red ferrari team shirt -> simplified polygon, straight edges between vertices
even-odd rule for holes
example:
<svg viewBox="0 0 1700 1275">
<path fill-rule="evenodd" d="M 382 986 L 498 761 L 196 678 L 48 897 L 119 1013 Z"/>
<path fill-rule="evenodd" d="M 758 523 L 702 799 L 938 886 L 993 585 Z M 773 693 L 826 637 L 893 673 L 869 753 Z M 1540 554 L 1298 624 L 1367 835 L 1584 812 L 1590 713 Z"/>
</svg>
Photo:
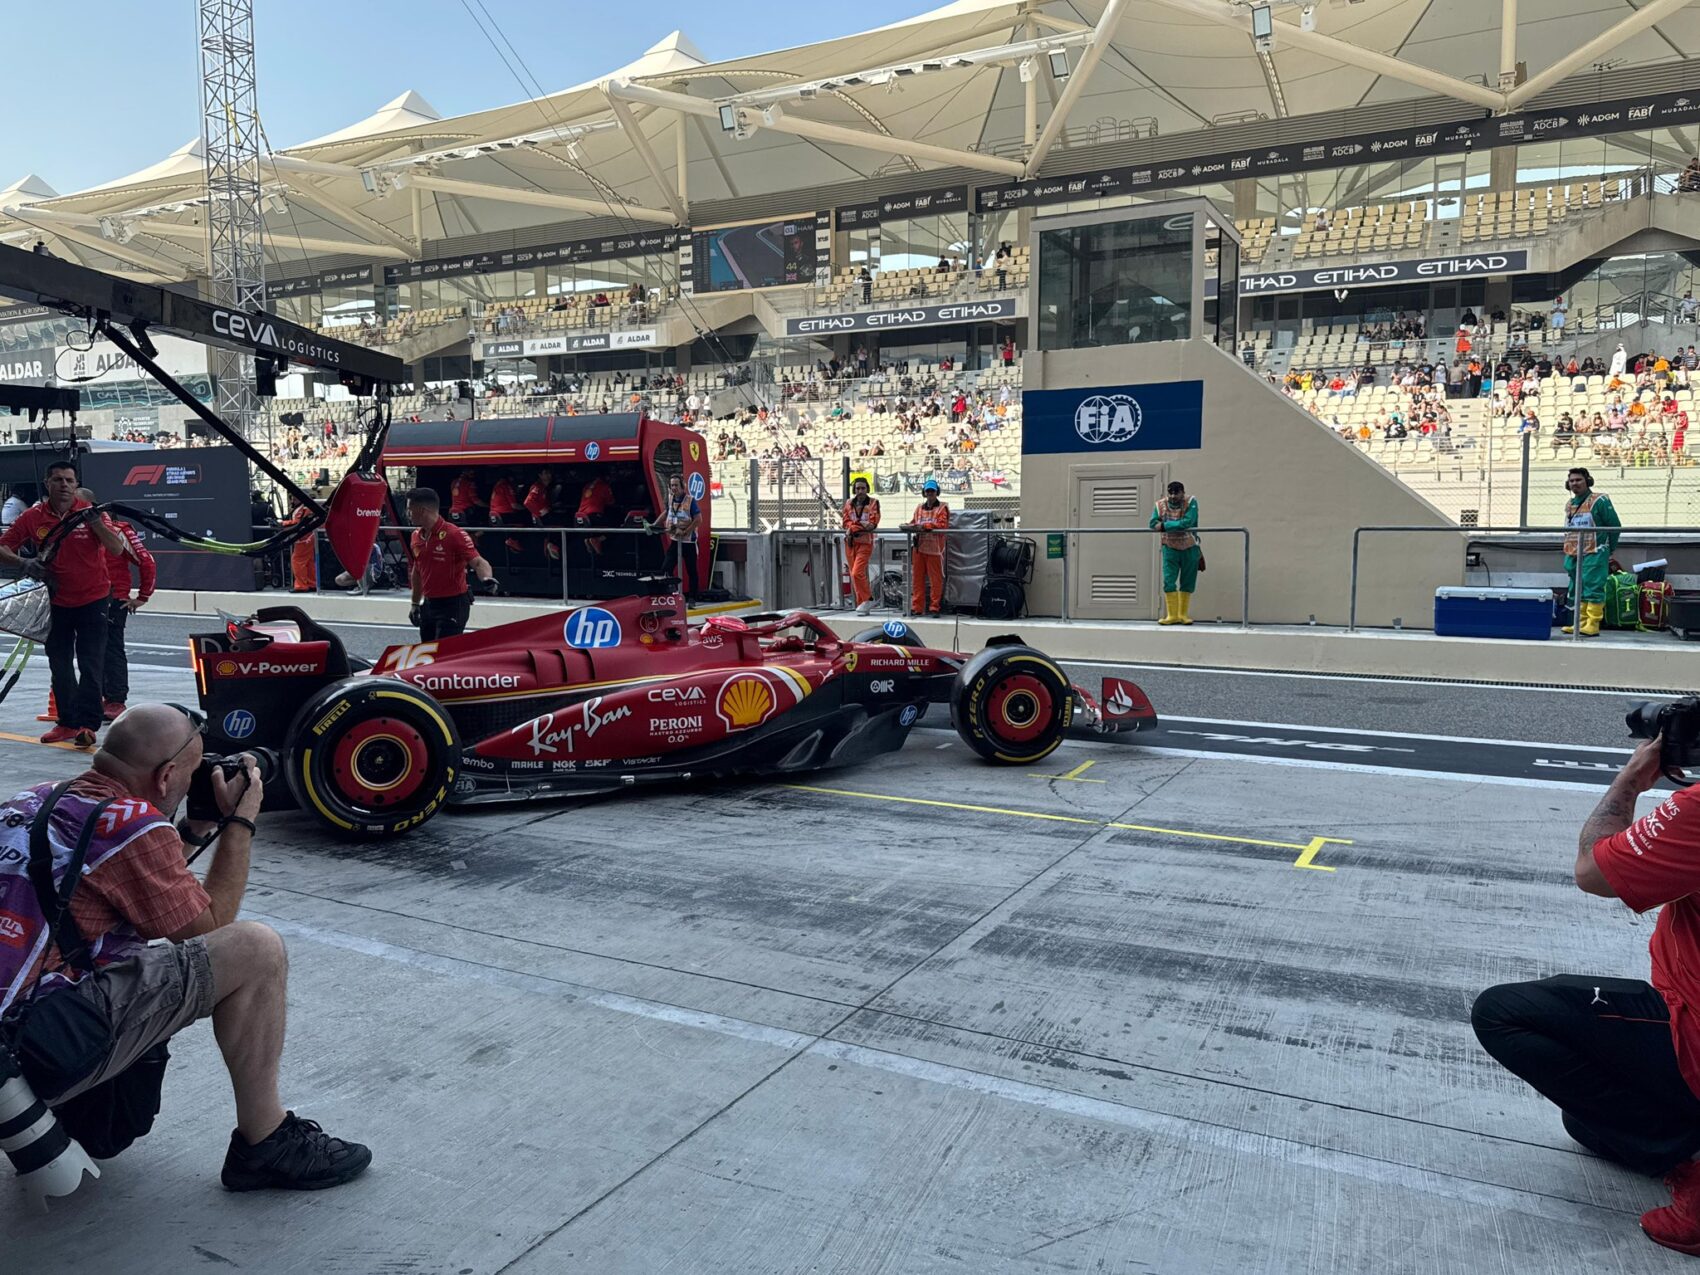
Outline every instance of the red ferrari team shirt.
<svg viewBox="0 0 1700 1275">
<path fill-rule="evenodd" d="M 412 537 L 410 551 L 414 566 L 420 580 L 422 597 L 429 599 L 458 597 L 468 591 L 466 576 L 467 567 L 480 555 L 469 534 L 459 527 L 440 518 L 429 533 L 416 529 Z"/>
<path fill-rule="evenodd" d="M 479 494 L 476 481 L 471 475 L 463 475 L 456 478 L 451 485 L 451 512 L 455 514 L 464 514 L 479 505 Z"/>
<path fill-rule="evenodd" d="M 108 598 L 111 593 L 105 547 L 85 521 L 59 541 L 50 565 L 53 587 L 52 604 L 63 607 L 78 607 Z M 39 547 L 62 520 L 43 500 L 20 514 L 0 537 L 0 546 L 16 551 L 26 541 Z M 78 499 L 72 504 L 71 513 L 90 507 L 90 502 Z"/>
<path fill-rule="evenodd" d="M 1619 898 L 1637 914 L 1662 907 L 1650 939 L 1651 982 L 1668 1004 L 1674 1047 L 1682 1074 L 1690 1089 L 1700 1096 L 1700 900 L 1694 896 L 1700 889 L 1700 787 L 1674 792 L 1623 832 L 1597 842 L 1593 849 L 1595 862 Z"/>
<path fill-rule="evenodd" d="M 524 506 L 539 522 L 548 515 L 551 509 L 548 487 L 540 481 L 532 484 L 524 499 Z"/>
<path fill-rule="evenodd" d="M 490 505 L 490 514 L 494 519 L 516 512 L 519 507 L 511 481 L 504 478 L 496 483 L 491 492 Z"/>
<path fill-rule="evenodd" d="M 581 493 L 581 498 L 575 514 L 576 519 L 581 521 L 604 514 L 614 504 L 614 494 L 607 480 L 598 477 L 586 484 Z"/>
</svg>

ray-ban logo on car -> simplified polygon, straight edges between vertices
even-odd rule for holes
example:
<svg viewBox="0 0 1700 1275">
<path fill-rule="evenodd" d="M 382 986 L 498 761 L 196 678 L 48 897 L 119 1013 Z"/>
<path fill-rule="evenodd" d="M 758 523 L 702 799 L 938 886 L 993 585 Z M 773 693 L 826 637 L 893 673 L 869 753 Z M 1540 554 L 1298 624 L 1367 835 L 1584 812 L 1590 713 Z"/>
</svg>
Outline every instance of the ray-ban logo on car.
<svg viewBox="0 0 1700 1275">
<path fill-rule="evenodd" d="M 1089 444 L 1126 443 L 1134 438 L 1142 425 L 1142 411 L 1138 402 L 1129 395 L 1116 394 L 1112 395 L 1094 395 L 1082 401 L 1075 411 L 1074 424 L 1077 434 Z"/>
</svg>

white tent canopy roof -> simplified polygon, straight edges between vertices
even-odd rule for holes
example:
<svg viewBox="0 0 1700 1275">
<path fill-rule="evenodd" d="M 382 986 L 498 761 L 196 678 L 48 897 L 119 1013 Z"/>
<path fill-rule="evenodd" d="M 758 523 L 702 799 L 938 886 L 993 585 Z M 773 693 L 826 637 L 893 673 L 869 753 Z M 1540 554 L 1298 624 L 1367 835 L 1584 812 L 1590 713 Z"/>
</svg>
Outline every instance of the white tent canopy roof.
<svg viewBox="0 0 1700 1275">
<path fill-rule="evenodd" d="M 673 218 L 683 184 L 691 202 L 741 199 L 958 164 L 996 174 L 1038 166 L 1026 130 L 1043 136 L 1059 101 L 1071 130 L 1100 125 L 1169 137 L 1221 123 L 1299 116 L 1421 98 L 1455 97 L 1472 110 L 1518 108 L 1501 91 L 1500 5 L 1403 0 L 1315 0 L 1315 33 L 1301 32 L 1299 4 L 1275 0 L 1275 50 L 1262 57 L 1252 47 L 1247 6 L 1223 0 L 956 0 L 910 19 L 823 42 L 710 63 L 686 35 L 675 30 L 622 67 L 547 96 L 444 120 L 417 92 L 404 92 L 358 122 L 280 153 L 336 169 L 282 174 L 289 213 L 268 216 L 268 250 L 275 261 L 300 260 L 308 241 L 384 244 L 417 252 L 431 241 L 640 209 L 649 223 Z M 1513 59 L 1533 78 L 1584 74 L 1599 61 L 1638 67 L 1691 60 L 1700 46 L 1700 5 L 1677 0 L 1542 0 L 1521 5 Z M 731 97 L 1060 35 L 1071 39 L 1070 67 L 1088 71 L 1058 81 L 1040 56 L 1033 86 L 1023 82 L 1014 58 L 997 57 L 872 84 L 841 86 L 782 104 L 779 115 L 740 141 L 721 131 L 711 103 Z M 155 207 L 197 193 L 204 179 L 198 142 L 139 172 L 64 197 L 13 188 L 60 209 L 98 219 L 141 210 L 196 225 L 196 210 L 161 214 Z M 378 181 L 375 195 L 360 170 L 404 174 L 400 184 Z M 1113 5 L 1120 18 L 1088 47 L 1085 40 Z M 628 83 L 637 87 L 616 113 L 608 95 Z M 681 129 L 689 165 L 683 183 L 676 163 Z M 412 155 L 432 157 L 430 170 L 405 166 Z M 452 182 L 452 193 L 428 188 L 434 178 Z M 407 175 L 424 176 L 416 199 Z M 536 196 L 564 197 L 544 207 Z"/>
</svg>

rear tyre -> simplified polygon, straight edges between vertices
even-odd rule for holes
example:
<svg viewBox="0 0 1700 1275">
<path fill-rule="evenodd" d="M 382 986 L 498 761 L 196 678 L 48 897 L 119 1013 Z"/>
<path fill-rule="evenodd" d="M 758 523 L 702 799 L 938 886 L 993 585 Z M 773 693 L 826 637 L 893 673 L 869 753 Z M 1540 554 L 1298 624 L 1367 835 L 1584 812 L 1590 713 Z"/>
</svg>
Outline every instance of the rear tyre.
<svg viewBox="0 0 1700 1275">
<path fill-rule="evenodd" d="M 916 633 L 902 620 L 892 619 L 857 633 L 850 640 L 857 643 L 872 643 L 913 647 L 921 647 L 925 645 Z"/>
<path fill-rule="evenodd" d="M 402 681 L 358 676 L 327 686 L 303 707 L 289 730 L 291 743 L 283 768 L 295 802 L 336 832 L 350 837 L 379 839 L 397 836 L 423 824 L 448 802 L 458 768 L 461 744 L 451 718 L 429 694 Z"/>
<path fill-rule="evenodd" d="M 1022 646 L 1003 646 L 982 651 L 962 669 L 952 687 L 950 700 L 953 724 L 962 740 L 982 758 L 1007 765 L 1028 765 L 1056 750 L 1073 719 L 1074 696 L 1070 680 L 1054 662 L 1036 650 Z"/>
</svg>

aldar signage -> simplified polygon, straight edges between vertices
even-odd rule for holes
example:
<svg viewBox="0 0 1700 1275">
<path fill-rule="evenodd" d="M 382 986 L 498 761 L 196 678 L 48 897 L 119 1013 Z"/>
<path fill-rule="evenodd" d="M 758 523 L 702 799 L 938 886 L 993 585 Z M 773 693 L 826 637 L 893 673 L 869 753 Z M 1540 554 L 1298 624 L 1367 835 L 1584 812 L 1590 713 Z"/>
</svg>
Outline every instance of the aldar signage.
<svg viewBox="0 0 1700 1275">
<path fill-rule="evenodd" d="M 828 335 L 841 332 L 900 329 L 1015 318 L 1016 302 L 1012 297 L 981 302 L 909 307 L 900 309 L 790 318 L 786 321 L 786 335 Z"/>
<path fill-rule="evenodd" d="M 1699 91 L 1618 100 L 1585 107 L 1567 107 L 1308 141 L 1175 158 L 1152 163 L 983 187 L 976 190 L 976 211 L 983 213 L 1052 203 L 1267 176 L 1276 174 L 1459 153 L 1474 148 L 1683 126 L 1700 122 Z"/>
<path fill-rule="evenodd" d="M 483 340 L 481 347 L 483 358 L 526 357 L 652 347 L 657 344 L 657 332 L 653 328 L 590 334 L 550 336 L 517 340 Z"/>
<path fill-rule="evenodd" d="M 1519 250 L 1353 265 L 1343 265 L 1241 275 L 1238 288 L 1242 298 L 1266 294 L 1388 286 L 1396 284 L 1515 274 L 1528 271 L 1528 251 Z M 1205 280 L 1206 297 L 1215 297 L 1218 283 L 1214 278 Z"/>
<path fill-rule="evenodd" d="M 151 377 L 115 345 L 102 338 L 95 338 L 84 349 L 68 345 L 59 347 L 55 355 L 56 374 L 61 384 L 71 385 L 90 380 L 117 382 L 138 380 L 151 381 Z M 158 353 L 154 360 L 165 372 L 176 378 L 208 375 L 208 346 L 164 333 L 149 334 Z"/>
<path fill-rule="evenodd" d="M 0 351 L 0 382 L 15 384 L 43 385 L 55 376 L 55 349 L 48 347 Z"/>
</svg>

